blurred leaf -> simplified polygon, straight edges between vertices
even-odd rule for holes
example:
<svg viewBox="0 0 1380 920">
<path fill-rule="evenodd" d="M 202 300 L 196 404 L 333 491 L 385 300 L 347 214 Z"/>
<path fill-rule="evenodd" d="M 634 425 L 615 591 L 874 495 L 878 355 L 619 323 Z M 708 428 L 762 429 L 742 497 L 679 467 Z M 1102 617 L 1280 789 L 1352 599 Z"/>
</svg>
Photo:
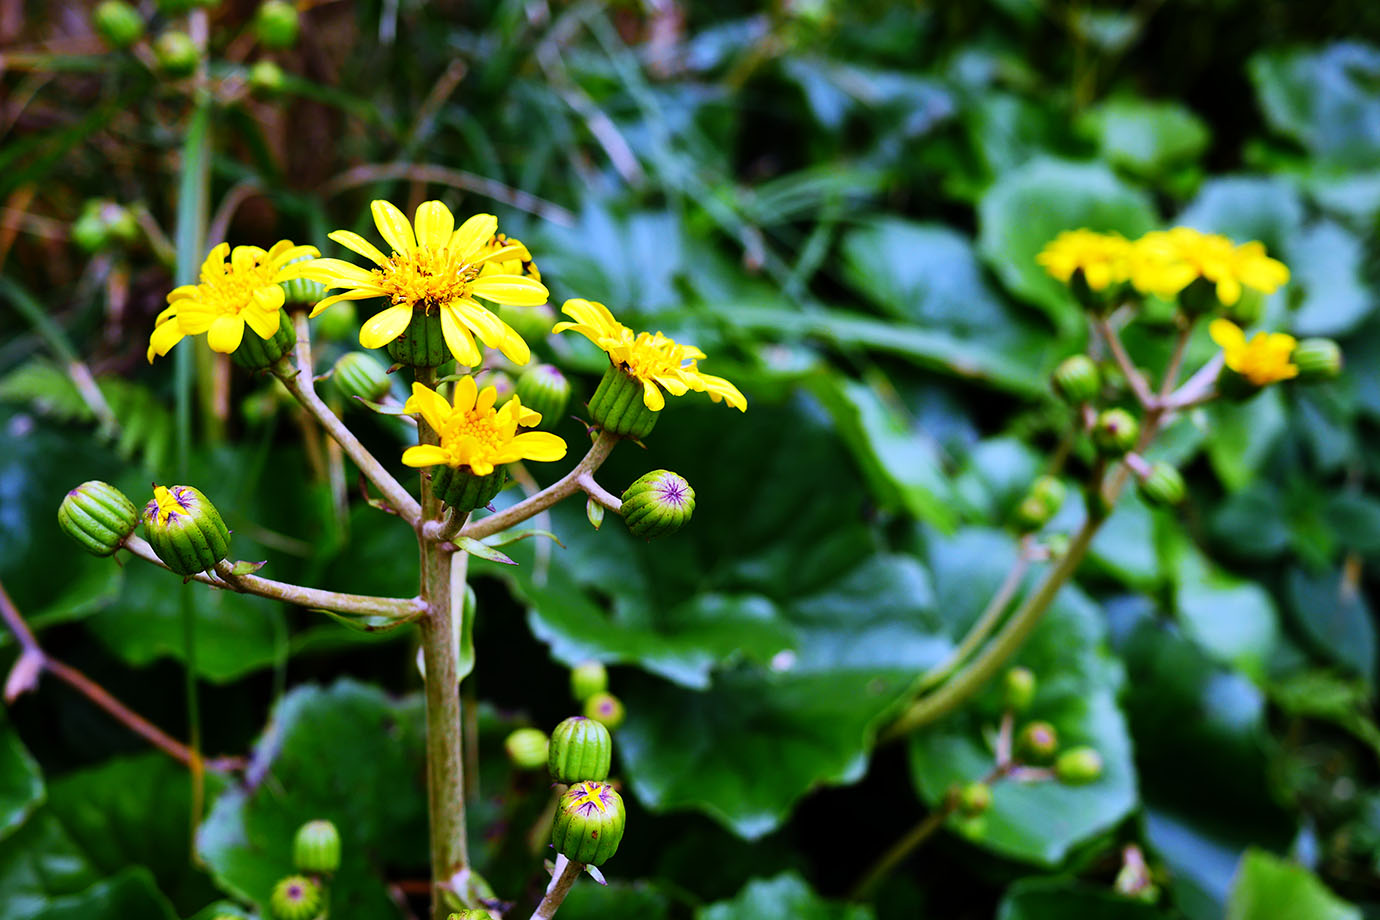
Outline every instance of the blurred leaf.
<svg viewBox="0 0 1380 920">
<path fill-rule="evenodd" d="M 1225 403 L 1208 408 L 1211 421 L 1208 428 L 1207 453 L 1214 471 L 1229 492 L 1244 488 L 1254 480 L 1262 465 L 1273 456 L 1275 444 L 1285 431 L 1287 424 L 1281 393 L 1276 389 L 1268 389 L 1244 403 Z"/>
<path fill-rule="evenodd" d="M 1215 538 L 1226 552 L 1245 559 L 1266 559 L 1278 557 L 1290 550 L 1291 532 L 1284 510 L 1287 502 L 1272 482 L 1257 481 L 1248 487 L 1227 496 L 1211 513 L 1210 528 Z"/>
<path fill-rule="evenodd" d="M 1217 567 L 1183 537 L 1178 537 L 1177 545 L 1170 551 L 1171 569 L 1175 583 L 1175 609 L 1186 634 L 1218 660 L 1231 664 L 1255 678 L 1261 678 L 1279 639 L 1278 615 L 1269 594 L 1259 585 L 1233 576 Z"/>
<path fill-rule="evenodd" d="M 1207 126 L 1197 115 L 1181 104 L 1169 102 L 1152 102 L 1131 97 L 1121 97 L 1104 103 L 1086 113 L 1079 123 L 1083 131 L 1096 140 L 1100 156 L 1112 165 L 1142 176 L 1156 176 L 1199 157 L 1207 148 L 1209 137 Z"/>
<path fill-rule="evenodd" d="M 1356 42 L 1338 42 L 1317 51 L 1287 50 L 1261 52 L 1250 60 L 1248 69 L 1267 121 L 1279 132 L 1302 144 L 1321 164 L 1363 169 L 1373 168 L 1380 156 L 1380 94 L 1375 87 L 1380 70 L 1380 49 Z"/>
<path fill-rule="evenodd" d="M 871 920 L 874 916 L 871 906 L 842 904 L 827 901 L 812 892 L 808 884 L 797 873 L 787 872 L 770 879 L 753 880 L 732 901 L 723 901 L 697 909 L 694 920 Z"/>
<path fill-rule="evenodd" d="M 1320 671 L 1304 671 L 1267 685 L 1270 697 L 1283 711 L 1289 714 L 1331 722 L 1351 734 L 1380 756 L 1380 728 L 1372 716 L 1371 695 L 1364 684 L 1354 679 L 1343 679 L 1331 673 Z"/>
<path fill-rule="evenodd" d="M 1371 556 L 1380 554 L 1380 499 L 1367 495 L 1349 491 L 1330 495 L 1322 512 L 1341 545 L 1362 555 Z"/>
<path fill-rule="evenodd" d="M 1352 331 L 1372 313 L 1376 302 L 1375 297 L 1362 278 L 1364 252 L 1361 240 L 1338 224 L 1324 220 L 1310 225 L 1288 248 L 1288 261 L 1295 283 L 1303 288 L 1304 298 L 1290 324 L 1293 331 L 1302 336 L 1340 336 Z"/>
<path fill-rule="evenodd" d="M 131 867 L 78 893 L 45 900 L 41 913 L 34 916 L 47 920 L 129 920 L 136 917 L 140 920 L 176 920 L 177 915 L 167 900 L 157 889 L 149 872 L 141 867 Z M 7 920 L 19 920 L 27 915 L 22 913 L 6 913 Z"/>
<path fill-rule="evenodd" d="M 536 256 L 543 276 L 555 282 L 552 299 L 555 304 L 569 297 L 580 297 L 605 303 L 618 318 L 627 322 L 627 314 L 646 316 L 681 306 L 681 298 L 673 282 L 686 260 L 683 226 L 671 213 L 648 211 L 619 216 L 591 198 L 581 212 L 576 226 L 566 228 L 547 222 L 523 238 Z"/>
<path fill-rule="evenodd" d="M 976 523 L 1001 524 L 1024 495 L 1040 472 L 1043 460 L 1035 450 L 1016 438 L 1003 437 L 984 440 L 974 444 L 954 480 L 954 500 Z"/>
<path fill-rule="evenodd" d="M 653 887 L 640 883 L 633 884 L 612 882 L 607 886 L 602 886 L 585 879 L 574 886 L 559 910 L 561 920 L 664 920 L 669 916 L 670 900 Z"/>
<path fill-rule="evenodd" d="M 1262 850 L 1252 849 L 1243 856 L 1226 914 L 1227 920 L 1272 920 L 1285 917 L 1306 917 L 1310 920 L 1362 920 L 1362 911 L 1332 894 L 1321 881 L 1304 867 L 1290 863 Z"/>
<path fill-rule="evenodd" d="M 1376 677 L 1376 631 L 1369 606 L 1358 585 L 1348 583 L 1340 572 L 1336 571 L 1315 575 L 1293 567 L 1288 573 L 1287 594 L 1294 620 L 1302 632 L 1331 660 L 1374 685 Z"/>
<path fill-rule="evenodd" d="M 15 832 L 35 809 L 44 801 L 45 791 L 42 773 L 16 732 L 10 727 L 4 713 L 0 711 L 0 841 Z"/>
<path fill-rule="evenodd" d="M 1295 187 L 1283 179 L 1254 176 L 1227 176 L 1212 179 L 1204 183 L 1197 196 L 1178 217 L 1176 222 L 1207 232 L 1221 233 L 1239 242 L 1258 239 L 1264 243 L 1272 256 L 1279 258 L 1286 253 L 1302 226 L 1305 207 Z"/>
<path fill-rule="evenodd" d="M 1058 879 L 1024 878 L 1009 888 L 997 914 L 997 920 L 1065 920 L 1074 916 L 1080 920 L 1149 920 L 1163 915 L 1153 906 L 1118 896 L 1107 889 L 1083 883 Z"/>
</svg>

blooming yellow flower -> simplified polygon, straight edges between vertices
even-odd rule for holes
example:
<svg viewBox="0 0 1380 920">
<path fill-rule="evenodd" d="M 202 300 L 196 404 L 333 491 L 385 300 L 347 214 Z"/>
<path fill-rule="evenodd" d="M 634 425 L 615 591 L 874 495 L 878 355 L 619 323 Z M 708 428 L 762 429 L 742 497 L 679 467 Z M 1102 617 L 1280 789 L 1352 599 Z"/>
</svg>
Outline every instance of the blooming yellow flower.
<svg viewBox="0 0 1380 920">
<path fill-rule="evenodd" d="M 388 201 L 374 200 L 370 207 L 380 234 L 392 251 L 388 256 L 358 234 L 340 229 L 329 234 L 329 238 L 371 261 L 377 266 L 369 270 L 340 259 L 318 259 L 292 267 L 296 274 L 344 291 L 321 300 L 312 311 L 312 317 L 338 301 L 386 297 L 391 305 L 363 323 L 359 342 L 367 348 L 380 348 L 404 333 L 415 311 L 438 312 L 446 344 L 459 363 L 473 367 L 482 361 L 475 337 L 520 365 L 530 360 L 530 350 L 519 334 L 473 298 L 514 306 L 534 306 L 546 303 L 549 292 L 539 281 L 520 272 L 504 271 L 501 267 L 530 261 L 530 255 L 522 244 L 493 245 L 498 220 L 491 214 L 475 214 L 456 229 L 451 211 L 440 201 L 426 201 L 417 208 L 414 223 Z"/>
<path fill-rule="evenodd" d="M 564 440 L 548 432 L 517 432 L 518 426 L 533 427 L 541 421 L 541 414 L 521 405 L 520 399 L 514 394 L 499 410 L 494 408 L 498 393 L 492 385 L 479 391 L 473 378 L 467 376 L 456 382 L 453 405 L 437 392 L 419 383 L 414 383 L 412 393 L 404 407 L 404 411 L 419 414 L 440 434 L 440 445 L 420 445 L 407 448 L 401 460 L 411 468 L 444 464 L 451 467 L 466 466 L 476 476 L 487 476 L 498 466 L 520 460 L 553 461 L 561 459 L 568 450 Z"/>
<path fill-rule="evenodd" d="M 1047 273 L 1061 282 L 1068 283 L 1076 271 L 1081 269 L 1088 288 L 1101 292 L 1111 285 L 1123 282 L 1128 278 L 1128 259 L 1132 245 L 1117 233 L 1104 234 L 1086 229 L 1078 229 L 1062 232 L 1036 256 L 1036 261 L 1046 269 Z"/>
<path fill-rule="evenodd" d="M 285 294 L 278 282 L 288 280 L 287 264 L 297 258 L 320 255 L 317 248 L 282 240 L 266 251 L 256 246 L 237 246 L 232 250 L 228 243 L 221 243 L 212 249 L 201 267 L 200 283 L 177 287 L 167 295 L 168 307 L 158 315 L 147 353 L 150 364 L 155 355 L 163 356 L 185 336 L 207 333 L 209 346 L 217 352 L 232 353 L 240 346 L 246 323 L 261 339 L 271 339 L 279 330 Z"/>
<path fill-rule="evenodd" d="M 1300 370 L 1291 360 L 1296 344 L 1295 338 L 1287 334 L 1258 332 L 1249 341 L 1241 329 L 1229 320 L 1219 318 L 1212 321 L 1209 330 L 1212 339 L 1223 349 L 1226 366 L 1256 386 L 1261 386 L 1296 377 Z"/>
<path fill-rule="evenodd" d="M 608 354 L 611 361 L 643 384 L 643 404 L 652 411 L 659 411 L 666 405 L 662 389 L 680 397 L 690 390 L 708 393 L 715 403 L 722 400 L 741 411 L 746 411 L 746 399 L 736 387 L 725 379 L 699 372 L 696 361 L 707 357 L 699 349 L 678 343 L 658 333 L 635 333 L 618 322 L 603 304 L 582 299 L 565 301 L 561 311 L 577 321 L 558 323 L 552 331 L 556 333 L 571 330 L 579 332 Z"/>
<path fill-rule="evenodd" d="M 1234 305 L 1241 298 L 1243 285 L 1269 295 L 1289 280 L 1289 271 L 1282 263 L 1267 256 L 1263 244 L 1253 241 L 1237 245 L 1221 234 L 1206 234 L 1188 227 L 1176 227 L 1168 231 L 1157 231 L 1147 234 L 1134 244 L 1131 259 L 1131 281 L 1138 290 L 1167 298 L 1175 296 L 1200 277 L 1214 285 L 1218 300 L 1225 306 Z"/>
</svg>

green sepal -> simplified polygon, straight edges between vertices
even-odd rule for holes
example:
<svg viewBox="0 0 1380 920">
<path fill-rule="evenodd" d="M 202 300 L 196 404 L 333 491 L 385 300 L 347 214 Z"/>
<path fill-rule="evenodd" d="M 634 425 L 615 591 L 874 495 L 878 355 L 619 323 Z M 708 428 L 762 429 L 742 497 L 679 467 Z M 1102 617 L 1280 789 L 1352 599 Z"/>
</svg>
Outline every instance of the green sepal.
<svg viewBox="0 0 1380 920">
<path fill-rule="evenodd" d="M 240 346 L 230 355 L 235 364 L 249 370 L 257 370 L 271 367 L 282 357 L 291 353 L 297 341 L 293 324 L 280 308 L 278 315 L 279 325 L 274 335 L 269 339 L 262 339 L 252 328 L 246 327 Z"/>
<path fill-rule="evenodd" d="M 589 410 L 593 421 L 606 432 L 618 436 L 640 440 L 650 434 L 655 425 L 660 413 L 647 408 L 644 401 L 644 387 L 641 381 L 633 377 L 620 367 L 612 364 L 606 371 L 589 403 Z"/>
<path fill-rule="evenodd" d="M 569 403 L 571 392 L 570 383 L 558 369 L 548 364 L 536 364 L 525 370 L 516 382 L 515 392 L 523 407 L 531 409 L 541 415 L 542 419 L 537 428 L 550 429 L 559 422 Z"/>
<path fill-rule="evenodd" d="M 443 502 L 457 513 L 467 513 L 477 508 L 487 506 L 501 490 L 506 479 L 506 470 L 502 467 L 497 467 L 489 474 L 482 476 L 475 475 L 468 467 L 453 467 L 438 464 L 433 470 L 431 487 L 433 494 L 440 497 Z"/>
<path fill-rule="evenodd" d="M 601 865 L 616 852 L 624 832 L 626 814 L 623 802 L 616 790 L 606 783 L 594 781 L 585 781 L 574 785 L 564 793 L 559 801 L 552 829 L 552 845 L 558 851 L 574 862 L 590 865 Z M 600 805 L 590 803 L 589 798 L 598 798 Z"/>
<path fill-rule="evenodd" d="M 194 487 L 177 485 L 168 489 L 183 508 L 165 521 L 158 521 L 158 504 L 156 498 L 145 505 L 143 520 L 145 538 L 161 561 L 177 574 L 189 576 L 212 569 L 228 555 L 230 533 L 214 505 Z"/>
<path fill-rule="evenodd" d="M 385 348 L 389 356 L 398 364 L 415 368 L 433 368 L 442 366 L 452 359 L 445 341 L 439 311 L 427 311 L 415 307 L 407 328 L 396 338 L 386 344 Z"/>
</svg>

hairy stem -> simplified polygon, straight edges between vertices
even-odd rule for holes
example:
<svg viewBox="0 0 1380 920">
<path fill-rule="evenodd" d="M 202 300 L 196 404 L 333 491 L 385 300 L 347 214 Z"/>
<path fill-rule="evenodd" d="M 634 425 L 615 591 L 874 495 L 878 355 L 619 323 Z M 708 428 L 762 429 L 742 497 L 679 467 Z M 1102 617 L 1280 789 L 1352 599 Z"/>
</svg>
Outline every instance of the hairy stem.
<svg viewBox="0 0 1380 920">
<path fill-rule="evenodd" d="M 586 492 L 610 510 L 618 511 L 621 506 L 619 499 L 602 489 L 593 481 L 593 474 L 606 459 L 619 439 L 615 436 L 601 431 L 588 453 L 573 470 L 560 480 L 538 493 L 500 512 L 472 521 L 461 529 L 460 535 L 474 539 L 480 539 L 507 529 L 532 517 L 577 492 Z"/>
<path fill-rule="evenodd" d="M 559 855 L 553 877 L 542 900 L 532 914 L 530 920 L 547 920 L 554 916 L 584 868 L 583 864 L 570 860 L 563 855 Z"/>
</svg>

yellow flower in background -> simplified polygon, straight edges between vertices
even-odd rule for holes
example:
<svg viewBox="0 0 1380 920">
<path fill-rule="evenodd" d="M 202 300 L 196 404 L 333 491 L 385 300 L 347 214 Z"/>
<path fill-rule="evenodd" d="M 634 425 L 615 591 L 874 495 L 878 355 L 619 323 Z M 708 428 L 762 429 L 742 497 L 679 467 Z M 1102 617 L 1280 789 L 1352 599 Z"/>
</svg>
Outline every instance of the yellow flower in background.
<svg viewBox="0 0 1380 920">
<path fill-rule="evenodd" d="M 1255 240 L 1237 246 L 1224 235 L 1203 233 L 1188 227 L 1177 227 L 1167 231 L 1154 231 L 1136 241 L 1131 259 L 1131 281 L 1138 290 L 1167 298 L 1174 297 L 1200 277 L 1215 286 L 1216 297 L 1224 306 L 1231 306 L 1241 300 L 1243 285 L 1269 295 L 1289 280 L 1289 271 L 1282 263 L 1267 256 L 1264 245 Z"/>
<path fill-rule="evenodd" d="M 482 249 L 480 255 L 485 260 L 480 271 L 480 276 L 496 274 L 522 275 L 540 283 L 541 275 L 529 251 L 521 241 L 501 233 L 495 233 Z"/>
<path fill-rule="evenodd" d="M 381 348 L 405 332 L 415 312 L 438 313 L 446 345 L 459 363 L 473 367 L 482 360 L 475 338 L 521 365 L 530 359 L 530 351 L 522 337 L 474 298 L 515 306 L 536 306 L 546 303 L 549 291 L 535 278 L 502 267 L 530 263 L 530 255 L 520 243 L 493 244 L 498 220 L 491 214 L 475 214 L 456 229 L 451 211 L 440 201 L 426 201 L 417 208 L 414 223 L 388 201 L 374 200 L 370 206 L 378 231 L 392 251 L 387 255 L 359 235 L 343 229 L 331 232 L 329 238 L 375 263 L 370 270 L 339 259 L 323 258 L 293 266 L 294 274 L 344 291 L 321 300 L 312 311 L 312 317 L 338 301 L 386 297 L 391 305 L 363 323 L 359 342 L 367 348 Z"/>
<path fill-rule="evenodd" d="M 1242 330 L 1229 320 L 1219 318 L 1212 321 L 1209 328 L 1211 338 L 1223 349 L 1225 365 L 1257 387 L 1296 377 L 1300 370 L 1291 360 L 1296 344 L 1294 337 L 1287 334 L 1258 332 L 1249 341 Z"/>
<path fill-rule="evenodd" d="M 404 411 L 421 415 L 440 435 L 440 445 L 420 445 L 407 448 L 402 457 L 403 463 L 411 468 L 442 464 L 452 467 L 466 466 L 477 476 L 487 476 L 498 466 L 520 460 L 555 461 L 565 456 L 567 446 L 563 439 L 551 433 L 535 431 L 518 433 L 518 427 L 535 427 L 541 420 L 540 414 L 521 405 L 520 399 L 515 394 L 502 407 L 494 409 L 498 391 L 492 386 L 479 390 L 473 377 L 466 376 L 456 383 L 453 404 L 435 391 L 419 383 L 414 383 L 412 393 L 404 407 Z"/>
<path fill-rule="evenodd" d="M 691 390 L 708 393 L 714 402 L 724 401 L 741 411 L 746 411 L 746 399 L 736 387 L 725 379 L 699 372 L 696 361 L 707 357 L 699 349 L 678 343 L 658 333 L 636 333 L 619 323 L 603 304 L 582 299 L 565 301 L 562 311 L 576 322 L 561 322 L 554 327 L 553 332 L 575 331 L 583 335 L 608 354 L 611 361 L 643 384 L 643 404 L 652 411 L 659 411 L 666 405 L 662 389 L 678 397 Z"/>
<path fill-rule="evenodd" d="M 285 295 L 279 283 L 291 276 L 285 267 L 296 258 L 319 255 L 317 248 L 281 240 L 267 251 L 257 246 L 237 246 L 232 250 L 228 243 L 221 243 L 213 248 L 202 265 L 199 283 L 179 286 L 167 295 L 168 307 L 157 316 L 146 357 L 151 364 L 155 355 L 163 356 L 185 336 L 207 333 L 209 346 L 215 351 L 228 354 L 240 347 L 246 324 L 262 339 L 271 339 L 279 329 Z"/>
<path fill-rule="evenodd" d="M 1081 270 L 1088 287 L 1095 291 L 1101 291 L 1128 278 L 1131 243 L 1116 233 L 1105 234 L 1085 229 L 1078 229 L 1062 232 L 1035 257 L 1051 276 L 1064 283 L 1069 283 L 1075 272 Z"/>
</svg>

